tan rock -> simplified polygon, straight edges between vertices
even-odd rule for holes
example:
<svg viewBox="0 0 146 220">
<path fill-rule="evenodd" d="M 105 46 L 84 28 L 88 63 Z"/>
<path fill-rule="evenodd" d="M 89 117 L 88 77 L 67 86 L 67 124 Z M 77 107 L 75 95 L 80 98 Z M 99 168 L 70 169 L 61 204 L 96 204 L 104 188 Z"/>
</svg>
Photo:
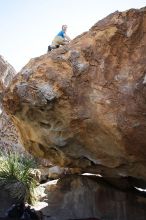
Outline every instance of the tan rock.
<svg viewBox="0 0 146 220">
<path fill-rule="evenodd" d="M 8 86 L 12 80 L 13 78 L 16 74 L 16 72 L 14 68 L 0 55 L 0 94 L 1 94 L 4 88 L 8 87 Z"/>
<path fill-rule="evenodd" d="M 4 98 L 4 105 L 8 114 L 12 115 L 12 120 L 19 130 L 25 147 L 29 152 L 40 157 L 48 159 L 54 164 L 63 167 L 77 167 L 87 172 L 92 172 L 99 173 L 104 176 L 129 176 L 140 177 L 146 180 L 146 140 L 145 136 L 146 132 L 146 103 L 145 99 L 146 89 L 145 83 L 146 79 L 146 8 L 138 10 L 134 9 L 123 12 L 116 12 L 108 16 L 94 25 L 88 32 L 84 33 L 76 38 L 67 46 L 62 47 L 40 57 L 31 60 L 22 70 L 14 80 L 11 86 L 7 91 Z"/>
<path fill-rule="evenodd" d="M 81 174 L 82 172 L 82 170 L 78 168 L 65 168 L 57 166 L 47 167 L 45 167 L 41 165 L 39 165 L 37 169 L 30 169 L 30 175 L 38 182 L 43 183 L 41 182 L 46 182 L 50 179 L 58 179 L 64 177 L 65 175 L 72 174 Z M 41 161 L 40 162 L 41 164 Z"/>
<path fill-rule="evenodd" d="M 45 192 L 47 194 L 47 198 L 45 201 L 49 204 L 41 210 L 44 215 L 50 216 L 50 220 L 57 219 L 77 219 L 96 218 L 100 220 L 114 219 L 123 220 L 127 219 L 130 220 L 145 220 L 146 214 L 146 202 L 145 198 L 129 190 L 124 192 L 114 188 L 110 186 L 104 181 L 100 178 L 96 178 L 83 176 L 79 176 L 71 175 L 59 180 L 57 183 L 52 182 L 45 186 L 46 189 Z"/>
</svg>

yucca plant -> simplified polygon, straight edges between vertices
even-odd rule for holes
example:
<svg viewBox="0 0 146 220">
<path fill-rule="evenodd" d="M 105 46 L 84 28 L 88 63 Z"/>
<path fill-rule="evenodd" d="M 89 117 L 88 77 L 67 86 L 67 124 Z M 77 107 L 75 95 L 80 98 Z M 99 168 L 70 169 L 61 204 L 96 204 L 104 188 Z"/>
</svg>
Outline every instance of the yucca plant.
<svg viewBox="0 0 146 220">
<path fill-rule="evenodd" d="M 15 153 L 8 153 L 1 156 L 0 173 L 0 185 L 3 185 L 6 190 L 8 190 L 11 196 L 18 201 L 22 201 L 27 202 L 31 204 L 34 202 L 35 198 L 34 194 L 34 190 L 36 186 L 36 182 L 30 175 L 30 168 L 34 168 L 34 160 L 25 156 L 19 155 Z"/>
</svg>

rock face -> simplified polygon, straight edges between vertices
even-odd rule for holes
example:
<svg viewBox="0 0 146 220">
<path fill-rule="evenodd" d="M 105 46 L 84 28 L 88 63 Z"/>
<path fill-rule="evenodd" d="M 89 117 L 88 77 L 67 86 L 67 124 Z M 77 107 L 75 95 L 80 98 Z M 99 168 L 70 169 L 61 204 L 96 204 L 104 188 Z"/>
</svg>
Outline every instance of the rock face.
<svg viewBox="0 0 146 220">
<path fill-rule="evenodd" d="M 7 87 L 10 83 L 15 75 L 16 75 L 16 71 L 15 70 L 12 66 L 13 65 L 10 65 L 0 54 L 0 74 L 1 84 L 3 84 L 3 87 Z"/>
<path fill-rule="evenodd" d="M 0 94 L 1 96 L 2 92 L 4 89 L 5 88 L 9 85 L 12 80 L 12 78 L 16 75 L 16 71 L 15 70 L 8 62 L 4 60 L 2 56 L 0 54 Z"/>
<path fill-rule="evenodd" d="M 17 129 L 14 125 L 9 116 L 3 111 L 0 116 L 0 148 L 2 151 L 17 150 L 22 153 L 25 150 L 20 141 L 20 137 Z"/>
<path fill-rule="evenodd" d="M 49 220 L 60 219 L 62 220 L 67 219 L 79 219 L 96 218 L 99 220 L 145 220 L 146 212 L 146 203 L 144 198 L 138 195 L 134 195 L 132 192 L 128 192 L 120 191 L 108 185 L 100 178 L 94 178 L 83 176 L 76 176 L 72 175 L 74 176 L 69 176 L 65 178 L 58 181 L 56 185 L 48 185 L 46 188 L 45 193 L 47 193 L 47 198 L 48 206 L 42 210 L 43 214 L 50 216 Z"/>
<path fill-rule="evenodd" d="M 18 150 L 19 148 L 19 152 L 23 152 L 24 150 L 21 143 L 20 142 L 20 137 L 19 137 L 17 128 L 14 125 L 11 119 L 10 118 L 2 108 L 1 97 L 4 91 L 9 85 L 16 74 L 16 72 L 14 68 L 6 61 L 4 60 L 2 56 L 0 56 L 0 149 L 3 150 L 17 149 Z"/>
<path fill-rule="evenodd" d="M 89 172 L 99 173 L 104 176 L 132 176 L 146 180 L 146 140 L 145 136 L 146 132 L 146 7 L 139 10 L 134 9 L 123 12 L 116 12 L 95 24 L 88 32 L 84 33 L 76 38 L 67 46 L 62 47 L 40 57 L 31 60 L 22 70 L 13 81 L 4 98 L 4 105 L 7 113 L 12 115 L 12 120 L 21 133 L 22 140 L 25 147 L 29 152 L 40 157 L 47 158 L 53 163 L 65 167 L 77 167 Z"/>
</svg>

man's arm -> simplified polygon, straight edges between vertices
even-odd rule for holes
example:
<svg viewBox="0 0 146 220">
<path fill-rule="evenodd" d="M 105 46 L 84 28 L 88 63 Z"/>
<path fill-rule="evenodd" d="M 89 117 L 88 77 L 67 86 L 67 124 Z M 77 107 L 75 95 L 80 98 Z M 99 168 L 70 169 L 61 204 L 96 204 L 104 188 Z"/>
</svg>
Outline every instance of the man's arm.
<svg viewBox="0 0 146 220">
<path fill-rule="evenodd" d="M 69 41 L 71 41 L 70 37 L 67 35 L 66 36 L 66 32 L 64 35 L 66 40 Z"/>
</svg>

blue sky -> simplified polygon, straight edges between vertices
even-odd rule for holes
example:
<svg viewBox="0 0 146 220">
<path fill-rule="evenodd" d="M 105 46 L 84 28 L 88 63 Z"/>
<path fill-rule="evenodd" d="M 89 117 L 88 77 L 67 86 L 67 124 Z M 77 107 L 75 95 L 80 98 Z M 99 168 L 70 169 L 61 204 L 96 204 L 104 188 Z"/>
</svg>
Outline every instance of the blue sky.
<svg viewBox="0 0 146 220">
<path fill-rule="evenodd" d="M 53 38 L 60 30 L 62 24 L 68 24 L 68 35 L 72 38 L 78 35 L 87 30 L 99 20 L 103 18 L 107 15 L 117 10 L 121 11 L 132 8 L 140 8 L 146 6 L 146 0 L 0 0 L 0 54 L 18 71 L 32 58 L 46 53 L 48 44 L 50 44 Z"/>
</svg>

